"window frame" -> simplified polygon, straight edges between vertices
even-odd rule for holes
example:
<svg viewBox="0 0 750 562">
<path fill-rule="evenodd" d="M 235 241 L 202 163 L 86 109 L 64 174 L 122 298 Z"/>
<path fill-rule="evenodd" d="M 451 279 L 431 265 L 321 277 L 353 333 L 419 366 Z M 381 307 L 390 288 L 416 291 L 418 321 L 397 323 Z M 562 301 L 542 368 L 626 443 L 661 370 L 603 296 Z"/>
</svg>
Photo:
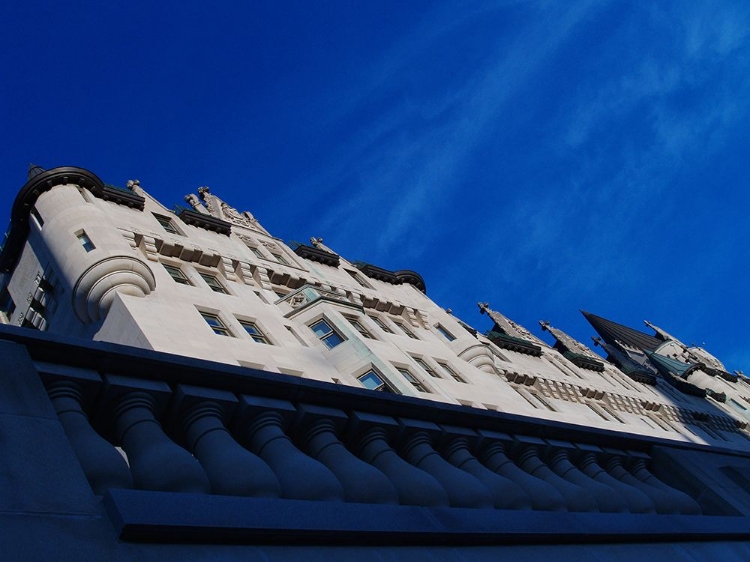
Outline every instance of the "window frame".
<svg viewBox="0 0 750 562">
<path fill-rule="evenodd" d="M 344 315 L 344 317 L 355 329 L 363 338 L 368 339 L 375 339 L 373 335 L 364 327 L 358 318 Z"/>
<path fill-rule="evenodd" d="M 75 234 L 79 242 L 85 251 L 88 253 L 96 249 L 96 246 L 88 235 L 85 230 L 81 229 L 76 232 Z"/>
<path fill-rule="evenodd" d="M 229 292 L 216 275 L 207 272 L 197 271 L 197 272 L 202 279 L 209 287 L 212 291 L 217 293 L 224 294 L 229 294 Z"/>
<path fill-rule="evenodd" d="M 417 365 L 431 377 L 437 379 L 443 379 L 442 378 L 423 358 L 419 357 L 412 356 L 412 358 Z"/>
<path fill-rule="evenodd" d="M 468 384 L 466 380 L 458 373 L 446 362 L 436 361 L 439 367 L 445 372 L 453 379 L 457 382 L 465 384 Z"/>
<path fill-rule="evenodd" d="M 439 323 L 435 325 L 436 332 L 437 330 L 447 341 L 452 342 L 456 340 L 457 338 L 441 324 L 440 325 Z"/>
<path fill-rule="evenodd" d="M 384 376 L 379 373 L 375 368 L 372 367 L 364 373 L 355 377 L 365 389 L 376 392 L 382 392 L 386 393 L 399 394 L 397 390 L 392 387 Z M 368 375 L 371 375 L 381 382 L 381 384 L 375 388 L 371 388 L 365 385 L 363 381 Z"/>
<path fill-rule="evenodd" d="M 262 329 L 258 327 L 257 323 L 253 321 L 237 318 L 238 322 L 248 336 L 256 343 L 268 345 L 274 345 Z M 255 333 L 251 332 L 251 328 Z"/>
<path fill-rule="evenodd" d="M 162 262 L 160 263 L 175 283 L 187 286 L 194 286 L 190 280 L 180 266 L 178 266 Z M 173 272 L 178 273 L 174 276 Z"/>
<path fill-rule="evenodd" d="M 228 326 L 221 318 L 219 314 L 200 310 L 197 310 L 205 322 L 215 335 L 219 335 L 229 337 L 235 337 Z M 209 320 L 215 320 L 214 324 Z"/>
<path fill-rule="evenodd" d="M 400 321 L 398 321 L 394 320 L 393 322 L 403 333 L 405 335 L 411 339 L 419 340 L 420 338 L 417 337 L 410 329 L 406 327 L 407 326 Z"/>
<path fill-rule="evenodd" d="M 383 319 L 377 316 L 367 314 L 366 316 L 372 320 L 382 331 L 386 333 L 393 334 L 393 330 L 388 327 L 385 323 Z"/>
<path fill-rule="evenodd" d="M 422 381 L 419 380 L 408 368 L 395 366 L 396 370 L 402 375 L 402 377 L 418 391 L 424 393 L 429 393 L 431 392 Z"/>
<path fill-rule="evenodd" d="M 327 318 L 322 317 L 308 325 L 310 329 L 321 342 L 330 350 L 338 346 L 347 341 L 335 328 L 332 322 L 330 322 Z M 318 326 L 323 324 L 328 328 L 328 332 L 321 335 L 318 331 L 315 330 L 315 326 Z M 337 343 L 329 346 L 329 341 L 334 341 L 338 339 Z"/>
<path fill-rule="evenodd" d="M 156 213 L 151 213 L 163 229 L 165 231 L 171 234 L 175 234 L 181 236 L 185 236 L 177 227 L 174 221 L 171 217 L 165 215 L 161 215 Z"/>
</svg>

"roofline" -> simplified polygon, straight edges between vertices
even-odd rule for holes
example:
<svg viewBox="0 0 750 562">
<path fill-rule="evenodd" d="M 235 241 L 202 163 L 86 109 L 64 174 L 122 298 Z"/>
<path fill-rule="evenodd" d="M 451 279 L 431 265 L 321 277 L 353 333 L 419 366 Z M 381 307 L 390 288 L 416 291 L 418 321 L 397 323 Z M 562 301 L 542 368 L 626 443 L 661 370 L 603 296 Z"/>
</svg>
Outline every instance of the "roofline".
<svg viewBox="0 0 750 562">
<path fill-rule="evenodd" d="M 143 209 L 144 198 L 130 192 L 106 186 L 102 180 L 92 172 L 83 168 L 71 166 L 63 166 L 48 170 L 31 177 L 21 188 L 14 201 L 11 211 L 10 222 L 0 256 L 0 273 L 9 273 L 15 265 L 29 233 L 28 224 L 29 214 L 40 195 L 59 185 L 74 184 L 89 189 L 94 196 L 129 206 Z"/>
</svg>

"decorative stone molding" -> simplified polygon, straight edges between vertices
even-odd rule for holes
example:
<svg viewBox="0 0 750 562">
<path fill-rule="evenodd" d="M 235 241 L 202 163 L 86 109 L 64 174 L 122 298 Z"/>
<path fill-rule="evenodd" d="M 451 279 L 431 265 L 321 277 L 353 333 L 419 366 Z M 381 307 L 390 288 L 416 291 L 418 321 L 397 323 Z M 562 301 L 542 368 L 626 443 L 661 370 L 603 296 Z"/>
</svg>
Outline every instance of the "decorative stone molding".
<svg viewBox="0 0 750 562">
<path fill-rule="evenodd" d="M 156 281 L 152 271 L 145 263 L 131 256 L 110 256 L 93 264 L 79 277 L 74 286 L 72 297 L 72 304 L 77 317 L 84 323 L 91 323 L 101 320 L 106 314 L 113 301 L 115 294 L 119 294 L 143 297 L 151 293 L 156 287 Z"/>
</svg>

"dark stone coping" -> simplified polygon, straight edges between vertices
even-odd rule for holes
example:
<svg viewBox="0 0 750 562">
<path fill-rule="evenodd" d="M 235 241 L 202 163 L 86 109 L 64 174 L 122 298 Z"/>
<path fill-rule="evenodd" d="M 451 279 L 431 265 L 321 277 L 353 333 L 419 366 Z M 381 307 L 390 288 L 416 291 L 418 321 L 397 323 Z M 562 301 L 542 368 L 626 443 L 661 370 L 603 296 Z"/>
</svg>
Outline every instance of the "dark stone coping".
<svg viewBox="0 0 750 562">
<path fill-rule="evenodd" d="M 369 264 L 358 265 L 358 267 L 362 273 L 371 278 L 393 284 L 400 284 L 401 282 L 394 272 Z"/>
<path fill-rule="evenodd" d="M 426 286 L 422 277 L 417 273 L 411 270 L 406 270 L 390 271 L 371 264 L 363 263 L 355 263 L 357 268 L 368 277 L 392 284 L 396 285 L 405 283 L 413 285 L 419 290 L 426 294 Z"/>
<path fill-rule="evenodd" d="M 657 377 L 653 374 L 646 371 L 636 369 L 629 372 L 624 371 L 626 375 L 636 382 L 647 384 L 654 386 L 657 384 Z"/>
<path fill-rule="evenodd" d="M 338 267 L 340 263 L 340 259 L 338 255 L 321 249 L 316 247 L 301 244 L 293 251 L 299 256 L 305 259 L 318 262 L 329 266 Z"/>
<path fill-rule="evenodd" d="M 674 387 L 681 392 L 686 394 L 704 398 L 706 397 L 706 390 L 699 387 L 682 378 L 681 378 L 670 373 L 664 375 L 664 378 Z M 684 372 L 688 375 L 695 369 L 691 368 Z"/>
<path fill-rule="evenodd" d="M 412 285 L 422 292 L 426 294 L 426 286 L 424 281 L 422 277 L 417 273 L 411 270 L 399 270 L 394 272 L 394 273 L 401 283 L 406 283 Z"/>
<path fill-rule="evenodd" d="M 115 489 L 110 489 L 102 500 L 119 539 L 133 542 L 164 543 L 311 544 L 338 545 L 441 545 L 470 546 L 516 544 L 563 544 L 684 542 L 750 539 L 750 519 L 742 517 L 722 516 L 652 515 L 498 510 L 494 509 L 440 508 L 256 498 Z"/>
<path fill-rule="evenodd" d="M 495 331 L 492 331 L 487 334 L 490 341 L 501 348 L 537 357 L 542 355 L 542 348 L 536 344 Z"/>
<path fill-rule="evenodd" d="M 702 369 L 711 376 L 717 376 L 729 382 L 736 383 L 739 379 L 738 375 L 732 374 L 720 369 L 717 369 L 706 366 Z"/>
<path fill-rule="evenodd" d="M 575 365 L 582 368 L 598 372 L 604 371 L 604 366 L 603 362 L 597 360 L 584 355 L 570 351 L 566 351 L 562 354 Z"/>
<path fill-rule="evenodd" d="M 183 208 L 176 214 L 184 223 L 211 231 L 214 231 L 228 236 L 231 232 L 231 224 L 218 218 L 189 209 Z"/>
<path fill-rule="evenodd" d="M 5 273 L 11 271 L 15 264 L 28 234 L 28 221 L 29 213 L 40 195 L 56 186 L 72 183 L 89 189 L 94 196 L 142 211 L 145 204 L 145 198 L 129 191 L 115 188 L 105 185 L 100 178 L 93 173 L 85 169 L 77 167 L 58 167 L 37 174 L 28 180 L 20 190 L 15 199 L 11 211 L 11 220 L 0 258 L 0 272 Z"/>
</svg>

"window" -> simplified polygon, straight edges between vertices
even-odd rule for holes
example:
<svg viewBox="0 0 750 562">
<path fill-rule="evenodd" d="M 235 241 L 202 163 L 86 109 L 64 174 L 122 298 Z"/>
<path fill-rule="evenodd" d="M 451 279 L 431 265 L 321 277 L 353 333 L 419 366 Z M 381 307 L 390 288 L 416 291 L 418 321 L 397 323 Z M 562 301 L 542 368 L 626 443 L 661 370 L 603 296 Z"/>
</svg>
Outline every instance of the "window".
<svg viewBox="0 0 750 562">
<path fill-rule="evenodd" d="M 182 235 L 182 234 L 176 227 L 173 222 L 169 217 L 161 215 L 155 214 L 153 215 L 165 231 L 173 234 Z"/>
<path fill-rule="evenodd" d="M 447 330 L 439 324 L 435 326 L 436 330 L 442 334 L 448 341 L 454 341 L 456 338 Z"/>
<path fill-rule="evenodd" d="M 371 390 L 390 393 L 394 393 L 394 390 L 386 383 L 382 377 L 373 370 L 371 370 L 357 378 L 364 387 Z"/>
<path fill-rule="evenodd" d="M 378 317 L 374 316 L 369 316 L 368 314 L 368 316 L 371 320 L 377 324 L 380 329 L 387 333 L 393 333 L 391 329 Z"/>
<path fill-rule="evenodd" d="M 346 317 L 345 317 L 349 322 L 364 338 L 369 339 L 373 339 L 373 337 L 362 325 L 356 318 Z"/>
<path fill-rule="evenodd" d="M 445 363 L 438 362 L 438 365 L 450 376 L 455 380 L 462 383 L 466 383 L 466 381 L 456 372 L 449 366 Z"/>
<path fill-rule="evenodd" d="M 255 256 L 261 259 L 266 259 L 264 255 L 263 255 L 257 247 L 249 246 L 248 247 Z"/>
<path fill-rule="evenodd" d="M 240 324 L 246 332 L 255 342 L 270 345 L 270 343 L 266 335 L 259 329 L 255 323 L 247 321 L 242 320 L 238 320 Z"/>
<path fill-rule="evenodd" d="M 406 380 L 420 392 L 427 393 L 429 392 L 423 384 L 410 372 L 406 369 L 396 367 L 397 369 Z"/>
<path fill-rule="evenodd" d="M 210 274 L 204 273 L 199 272 L 199 274 L 212 290 L 217 293 L 228 294 L 227 290 L 223 286 L 216 277 Z"/>
<path fill-rule="evenodd" d="M 349 270 L 344 270 L 361 286 L 366 288 L 370 288 L 369 287 L 356 272 Z"/>
<path fill-rule="evenodd" d="M 201 315 L 206 322 L 215 334 L 225 336 L 232 336 L 228 328 L 217 315 L 205 312 L 200 312 Z"/>
<path fill-rule="evenodd" d="M 427 374 L 434 378 L 441 378 L 422 358 L 412 357 L 416 364 L 420 366 Z"/>
<path fill-rule="evenodd" d="M 188 279 L 179 267 L 174 266 L 166 264 L 162 264 L 163 266 L 175 282 L 185 285 L 192 285 Z"/>
<path fill-rule="evenodd" d="M 310 326 L 311 329 L 322 342 L 330 349 L 334 348 L 345 341 L 343 337 L 338 334 L 330 325 L 326 320 L 322 319 Z"/>
<path fill-rule="evenodd" d="M 86 252 L 89 252 L 96 248 L 96 247 L 88 236 L 84 230 L 79 230 L 76 235 L 80 243 Z"/>
<path fill-rule="evenodd" d="M 291 265 L 288 260 L 281 255 L 276 253 L 271 254 L 278 263 L 289 266 Z"/>
<path fill-rule="evenodd" d="M 413 339 L 418 339 L 416 335 L 403 324 L 400 322 L 394 321 L 394 324 L 399 327 L 399 328 L 404 334 Z"/>
</svg>

